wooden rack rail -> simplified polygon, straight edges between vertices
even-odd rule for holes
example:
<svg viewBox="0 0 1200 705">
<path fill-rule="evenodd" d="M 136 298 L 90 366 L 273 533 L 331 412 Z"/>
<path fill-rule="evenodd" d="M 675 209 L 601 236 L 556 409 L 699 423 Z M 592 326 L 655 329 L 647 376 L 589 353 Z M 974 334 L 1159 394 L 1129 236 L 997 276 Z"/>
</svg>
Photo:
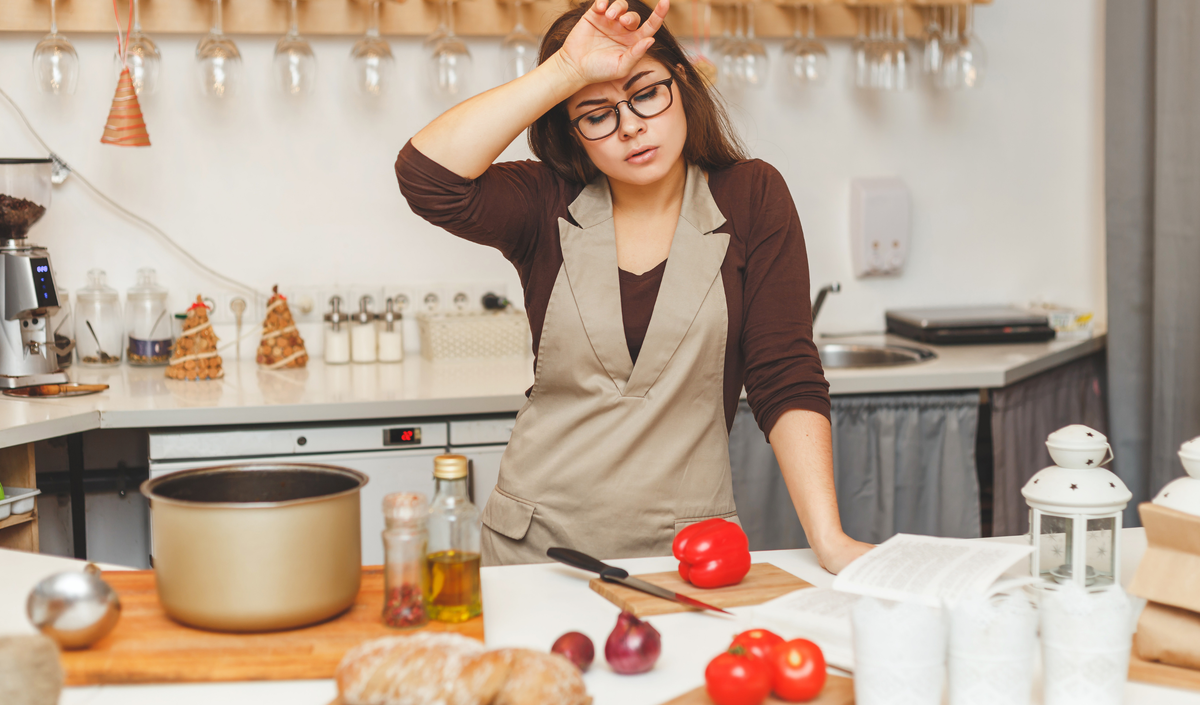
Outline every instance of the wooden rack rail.
<svg viewBox="0 0 1200 705">
<path fill-rule="evenodd" d="M 811 4 L 816 5 L 816 33 L 823 37 L 852 37 L 858 32 L 857 8 L 900 4 L 886 0 L 833 0 L 757 1 L 754 28 L 758 37 L 780 37 L 792 35 L 792 6 Z M 365 33 L 369 5 L 363 0 L 299 0 L 300 33 L 310 36 L 355 36 Z M 140 0 L 140 17 L 144 32 L 151 35 L 207 33 L 211 20 L 211 0 Z M 276 0 L 223 0 L 224 32 L 233 35 L 282 35 L 287 29 L 287 3 Z M 455 0 L 455 33 L 466 36 L 503 36 L 511 30 L 515 19 L 511 0 Z M 382 2 L 381 31 L 385 36 L 424 36 L 436 29 L 439 7 L 428 0 L 388 1 Z M 57 0 L 57 18 L 60 33 L 113 33 L 116 27 L 111 0 Z M 703 27 L 704 16 L 708 14 L 710 35 L 721 33 L 727 1 L 710 0 L 674 0 L 667 23 L 682 40 L 691 36 L 694 27 Z M 0 40 L 5 32 L 47 33 L 49 25 L 49 0 L 0 0 Z M 529 29 L 539 34 L 572 0 L 538 0 L 521 4 L 523 16 Z M 905 28 L 910 37 L 923 36 L 925 7 L 988 3 L 992 0 L 906 0 Z M 128 3 L 119 1 L 123 14 Z M 692 16 L 702 13 L 694 25 Z"/>
</svg>

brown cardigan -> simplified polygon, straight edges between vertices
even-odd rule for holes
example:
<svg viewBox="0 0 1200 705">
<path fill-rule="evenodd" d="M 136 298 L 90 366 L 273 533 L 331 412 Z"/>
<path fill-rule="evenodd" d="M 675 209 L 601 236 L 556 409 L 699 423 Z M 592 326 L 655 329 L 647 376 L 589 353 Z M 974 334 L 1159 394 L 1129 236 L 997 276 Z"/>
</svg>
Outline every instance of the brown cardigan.
<svg viewBox="0 0 1200 705">
<path fill-rule="evenodd" d="M 790 409 L 810 410 L 830 417 L 828 385 L 813 341 L 807 257 L 800 221 L 784 180 L 777 170 L 761 160 L 748 160 L 709 174 L 708 188 L 727 222 L 717 230 L 732 235 L 721 271 L 728 307 L 728 341 L 724 374 L 725 416 L 731 428 L 743 384 L 759 427 L 768 435 L 779 417 Z M 574 222 L 567 209 L 584 187 L 567 181 L 538 161 L 496 163 L 475 180 L 460 177 L 422 154 L 409 141 L 400 152 L 395 167 L 401 191 L 415 214 L 461 238 L 498 249 L 518 269 L 532 332 L 535 357 L 551 291 L 563 261 L 557 219 Z M 627 341 L 634 361 L 641 348 L 665 269 L 665 262 L 641 275 L 620 271 L 622 310 Z"/>
</svg>

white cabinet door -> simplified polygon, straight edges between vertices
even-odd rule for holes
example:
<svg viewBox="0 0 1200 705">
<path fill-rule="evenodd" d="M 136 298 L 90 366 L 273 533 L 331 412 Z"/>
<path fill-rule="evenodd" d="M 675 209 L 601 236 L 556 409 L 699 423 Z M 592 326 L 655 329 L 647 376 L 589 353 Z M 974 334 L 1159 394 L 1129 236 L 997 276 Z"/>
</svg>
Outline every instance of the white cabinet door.
<svg viewBox="0 0 1200 705">
<path fill-rule="evenodd" d="M 382 533 L 384 529 L 382 502 L 386 494 L 401 491 L 421 492 L 432 500 L 434 490 L 433 458 L 445 451 L 440 448 L 422 448 L 405 450 L 325 454 L 291 455 L 224 460 L 221 464 L 241 462 L 266 463 L 274 462 L 327 464 L 349 468 L 366 474 L 370 479 L 361 492 L 362 560 L 364 565 L 377 565 L 383 563 Z M 152 463 L 150 475 L 154 477 L 170 472 L 212 466 L 212 460 Z M 498 471 L 498 455 L 495 462 Z"/>
</svg>

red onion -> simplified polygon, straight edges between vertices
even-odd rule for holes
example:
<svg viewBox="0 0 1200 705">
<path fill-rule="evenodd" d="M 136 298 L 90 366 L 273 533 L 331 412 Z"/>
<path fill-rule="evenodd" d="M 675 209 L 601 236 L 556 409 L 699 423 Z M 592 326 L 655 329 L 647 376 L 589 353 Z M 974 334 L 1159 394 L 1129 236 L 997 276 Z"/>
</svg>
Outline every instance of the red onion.
<svg viewBox="0 0 1200 705">
<path fill-rule="evenodd" d="M 568 632 L 557 639 L 551 648 L 551 652 L 561 654 L 577 666 L 581 671 L 586 672 L 593 661 L 595 653 L 593 643 L 590 638 L 579 632 Z"/>
<path fill-rule="evenodd" d="M 605 654 L 607 660 L 615 672 L 622 674 L 635 674 L 647 672 L 652 669 L 661 653 L 661 635 L 652 626 L 628 612 L 621 612 L 614 629 L 606 641 Z"/>
</svg>

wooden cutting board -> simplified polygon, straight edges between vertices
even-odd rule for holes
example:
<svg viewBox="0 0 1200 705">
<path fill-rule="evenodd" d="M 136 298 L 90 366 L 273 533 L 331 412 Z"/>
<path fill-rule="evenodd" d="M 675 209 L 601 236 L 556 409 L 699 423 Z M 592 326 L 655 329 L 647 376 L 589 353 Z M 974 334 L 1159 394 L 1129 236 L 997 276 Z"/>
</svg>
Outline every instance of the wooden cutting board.
<svg viewBox="0 0 1200 705">
<path fill-rule="evenodd" d="M 854 701 L 853 679 L 828 674 L 826 684 L 816 699 L 808 701 L 809 705 L 853 705 Z M 714 705 L 703 686 L 662 704 L 664 705 Z M 764 705 L 789 705 L 784 701 L 773 697 L 769 697 L 764 701 Z"/>
<path fill-rule="evenodd" d="M 68 686 L 106 684 L 319 679 L 331 678 L 345 651 L 365 640 L 417 631 L 387 628 L 381 622 L 384 589 L 382 566 L 364 567 L 360 593 L 354 605 L 344 614 L 321 624 L 288 631 L 257 634 L 234 634 L 206 631 L 183 626 L 167 617 L 158 601 L 154 571 L 116 571 L 103 573 L 103 578 L 118 592 L 122 605 L 122 616 L 113 632 L 87 650 L 63 652 L 61 658 Z M 485 635 L 482 617 L 454 625 L 432 622 L 422 629 L 457 632 L 483 641 Z"/>
<path fill-rule="evenodd" d="M 799 589 L 813 587 L 809 583 L 769 563 L 758 563 L 753 565 L 744 579 L 737 585 L 712 589 L 698 588 L 684 581 L 676 571 L 632 576 L 653 584 L 721 608 L 757 605 Z M 595 578 L 588 583 L 592 589 L 622 609 L 640 617 L 692 611 L 692 608 L 630 588 Z"/>
<path fill-rule="evenodd" d="M 1195 690 L 1200 690 L 1200 671 L 1153 661 L 1146 661 L 1139 658 L 1135 646 L 1131 655 L 1128 676 L 1129 680 L 1171 687 Z"/>
</svg>

